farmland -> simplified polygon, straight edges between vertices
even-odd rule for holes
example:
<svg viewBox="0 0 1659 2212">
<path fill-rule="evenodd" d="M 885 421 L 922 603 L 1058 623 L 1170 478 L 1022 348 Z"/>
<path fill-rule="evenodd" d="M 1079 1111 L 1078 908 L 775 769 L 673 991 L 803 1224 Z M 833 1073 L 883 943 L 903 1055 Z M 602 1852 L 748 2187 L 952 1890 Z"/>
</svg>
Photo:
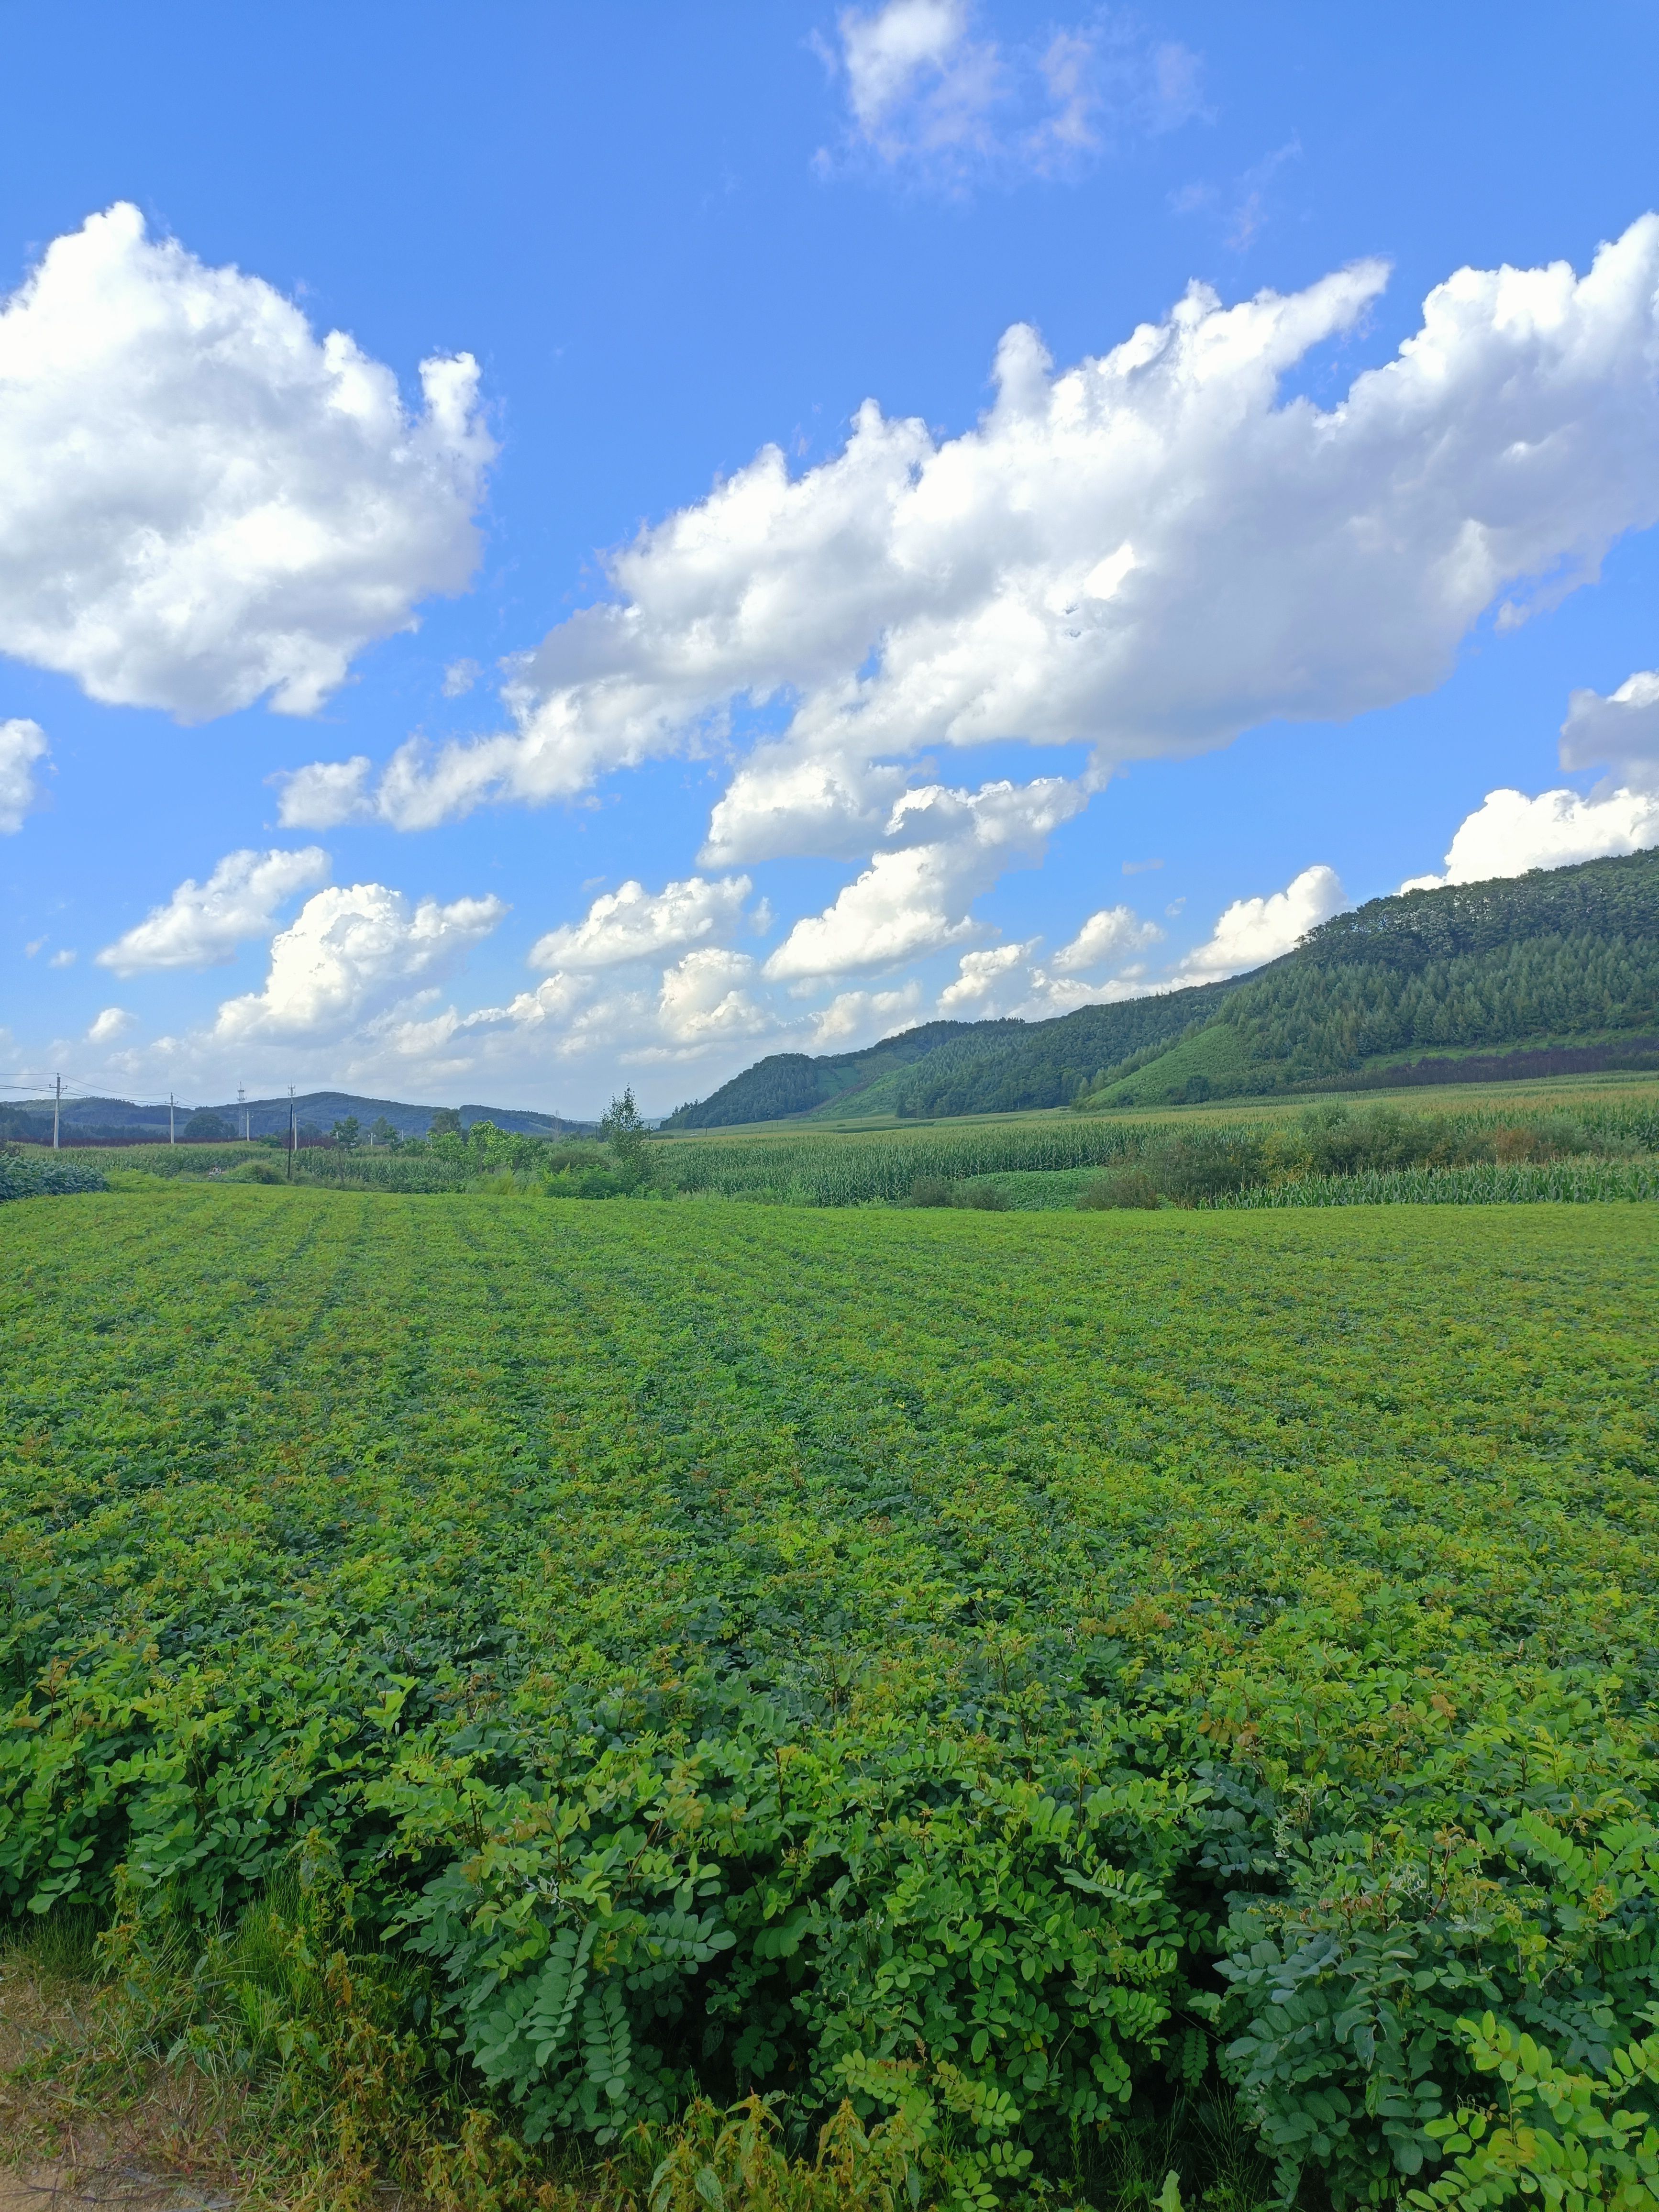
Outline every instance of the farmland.
<svg viewBox="0 0 1659 2212">
<path fill-rule="evenodd" d="M 8 1206 L 0 1268 L 7 1725 L 0 1761 L 0 1885 L 14 1917 L 96 1910 L 124 1957 L 234 1956 L 238 1934 L 333 1911 L 410 2093 L 352 2108 L 356 2151 L 400 2173 L 426 2115 L 486 2110 L 542 2157 L 672 2117 L 690 2094 L 773 2093 L 793 2142 L 849 2092 L 868 2125 L 908 2130 L 932 2200 L 988 2206 L 1049 2185 L 1101 2197 L 1124 2143 L 1156 2140 L 1199 2187 L 1218 2116 L 1238 2115 L 1276 2188 L 1363 2203 L 1433 2176 L 1438 2121 L 1481 2083 L 1462 2019 L 1486 2010 L 1596 2070 L 1659 1996 L 1659 1825 L 1654 1824 L 1659 1305 L 1650 1206 L 1364 1207 L 1079 1215 L 527 1202 L 177 1183 Z M 176 2045 L 282 2076 L 324 2032 L 292 1973 L 227 2010 L 222 1973 L 184 1978 Z"/>
</svg>

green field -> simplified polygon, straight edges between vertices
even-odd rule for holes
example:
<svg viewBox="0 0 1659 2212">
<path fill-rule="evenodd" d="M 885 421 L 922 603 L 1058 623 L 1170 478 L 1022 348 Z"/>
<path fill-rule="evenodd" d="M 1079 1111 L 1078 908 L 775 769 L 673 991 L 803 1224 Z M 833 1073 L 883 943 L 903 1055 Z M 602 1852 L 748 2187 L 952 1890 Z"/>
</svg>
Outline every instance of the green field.
<svg viewBox="0 0 1659 2212">
<path fill-rule="evenodd" d="M 13 1700 L 0 1753 L 0 1884 L 13 1915 L 120 1907 L 125 1942 L 212 1943 L 306 1880 L 340 1886 L 425 2077 L 548 2147 L 759 2087 L 800 2125 L 851 2091 L 869 2123 L 896 2107 L 929 2139 L 929 2191 L 963 2207 L 1026 2197 L 1037 2181 L 1095 2193 L 1124 2142 L 1155 2137 L 1199 2187 L 1214 2129 L 1234 2113 L 1306 2203 L 1379 2200 L 1435 2171 L 1431 2122 L 1480 2081 L 1458 2021 L 1488 2008 L 1586 2067 L 1646 2029 L 1659 1986 L 1659 1852 L 1652 1717 L 1659 1674 L 1659 1276 L 1647 1206 L 1010 1215 L 421 1198 L 183 1184 L 8 1206 L 0 1255 L 4 1659 Z"/>
<path fill-rule="evenodd" d="M 521 1194 L 591 1199 L 720 1200 L 831 1207 L 910 1205 L 919 1180 L 948 1182 L 951 1196 L 1037 1212 L 1072 1207 L 1097 1176 L 1131 1166 L 1150 1170 L 1167 1203 L 1188 1206 L 1638 1200 L 1659 1197 L 1659 1088 L 1649 1074 L 1386 1093 L 1360 1103 L 1338 1098 L 1129 1113 L 1059 1112 L 842 1129 L 774 1122 L 754 1131 L 641 1139 L 641 1155 L 625 1176 L 606 1147 L 586 1139 L 551 1145 L 476 1127 L 471 1139 L 387 1150 L 308 1150 L 291 1158 L 237 1144 L 133 1147 L 63 1155 L 0 1152 L 0 1200 L 40 1171 L 81 1169 L 173 1178 L 259 1176 L 405 1194 L 517 1189 Z"/>
</svg>

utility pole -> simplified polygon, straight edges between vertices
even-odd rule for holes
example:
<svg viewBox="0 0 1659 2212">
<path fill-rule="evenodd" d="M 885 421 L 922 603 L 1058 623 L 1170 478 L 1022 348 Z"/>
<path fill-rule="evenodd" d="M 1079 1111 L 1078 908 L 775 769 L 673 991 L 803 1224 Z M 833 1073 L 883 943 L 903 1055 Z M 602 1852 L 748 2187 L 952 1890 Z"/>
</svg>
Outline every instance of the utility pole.
<svg viewBox="0 0 1659 2212">
<path fill-rule="evenodd" d="M 251 1141 L 251 1119 L 245 1100 L 245 1086 L 239 1084 L 238 1095 L 238 1103 L 244 1122 L 244 1142 Z"/>
<path fill-rule="evenodd" d="M 53 1129 L 52 1149 L 59 1150 L 59 1128 L 63 1080 L 59 1074 L 55 1079 Z"/>
<path fill-rule="evenodd" d="M 170 1093 L 169 1099 L 169 1146 L 176 1145 L 176 1136 L 174 1126 L 174 1097 Z"/>
<path fill-rule="evenodd" d="M 297 1147 L 297 1138 L 295 1120 L 295 1088 L 291 1084 L 289 1087 L 290 1101 L 290 1113 L 289 1141 L 288 1164 L 288 1180 L 291 1182 L 293 1175 L 295 1152 Z"/>
</svg>

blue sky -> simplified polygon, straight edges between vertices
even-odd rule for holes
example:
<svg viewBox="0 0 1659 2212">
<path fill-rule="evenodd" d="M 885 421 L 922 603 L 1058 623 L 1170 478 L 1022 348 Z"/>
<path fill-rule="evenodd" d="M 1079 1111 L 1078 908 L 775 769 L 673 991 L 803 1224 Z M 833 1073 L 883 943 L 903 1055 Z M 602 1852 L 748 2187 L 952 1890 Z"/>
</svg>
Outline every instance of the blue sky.
<svg viewBox="0 0 1659 2212">
<path fill-rule="evenodd" d="M 163 10 L 3 0 L 9 121 L 0 155 L 0 1074 L 201 1100 L 297 1084 L 592 1112 L 625 1080 L 660 1112 L 772 1049 L 842 1049 L 933 1014 L 1042 1013 L 1255 964 L 1337 907 L 1432 874 L 1467 878 L 1659 842 L 1659 367 L 1653 9 L 1110 9 L 899 0 L 850 9 L 377 5 Z"/>
</svg>

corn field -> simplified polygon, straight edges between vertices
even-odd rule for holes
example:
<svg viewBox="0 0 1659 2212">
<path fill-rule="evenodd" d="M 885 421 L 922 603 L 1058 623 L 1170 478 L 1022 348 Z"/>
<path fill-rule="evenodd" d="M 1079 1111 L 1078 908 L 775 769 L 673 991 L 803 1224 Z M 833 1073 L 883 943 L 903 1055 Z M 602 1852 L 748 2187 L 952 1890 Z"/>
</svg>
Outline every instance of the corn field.
<svg viewBox="0 0 1659 2212">
<path fill-rule="evenodd" d="M 1256 1185 L 1210 1201 L 1218 1209 L 1232 1210 L 1390 1204 L 1492 1205 L 1525 1203 L 1589 1203 L 1659 1200 L 1659 1167 L 1641 1163 L 1592 1159 L 1537 1164 L 1507 1163 L 1366 1171 L 1344 1176 L 1315 1176 L 1277 1185 Z"/>
</svg>

